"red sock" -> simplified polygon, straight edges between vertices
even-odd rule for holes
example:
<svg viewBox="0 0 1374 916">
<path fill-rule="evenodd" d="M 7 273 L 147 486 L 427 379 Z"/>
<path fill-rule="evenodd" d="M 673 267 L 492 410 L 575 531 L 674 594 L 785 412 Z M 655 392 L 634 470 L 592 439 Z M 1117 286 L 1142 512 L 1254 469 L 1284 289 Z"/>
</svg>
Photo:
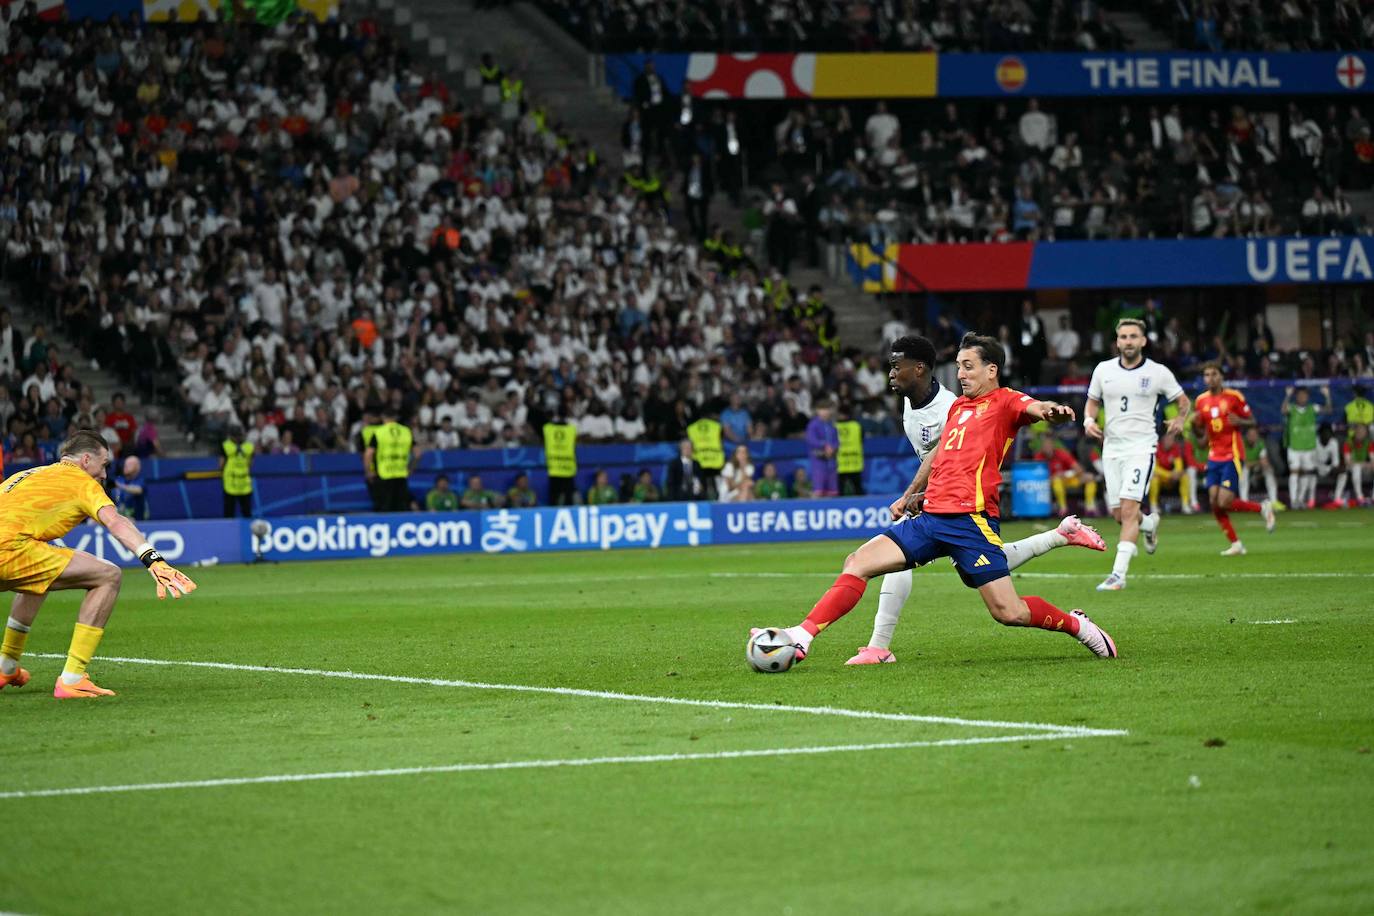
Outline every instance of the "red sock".
<svg viewBox="0 0 1374 916">
<path fill-rule="evenodd" d="M 1238 539 L 1233 526 L 1231 522 L 1227 511 L 1218 507 L 1213 507 L 1213 513 L 1218 523 L 1230 542 L 1235 543 Z"/>
<path fill-rule="evenodd" d="M 1031 617 L 1030 626 L 1053 631 L 1063 631 L 1077 637 L 1080 628 L 1079 620 L 1070 614 L 1063 611 L 1041 598 L 1034 596 L 1027 596 L 1023 599 L 1029 610 Z"/>
<path fill-rule="evenodd" d="M 842 617 L 855 607 L 863 595 L 866 587 L 866 580 L 849 574 L 841 574 L 830 588 L 815 605 L 801 625 L 808 632 L 814 636 L 830 624 Z"/>
<path fill-rule="evenodd" d="M 1246 500 L 1234 499 L 1228 508 L 1232 511 L 1261 513 L 1262 509 L 1260 504 L 1252 501 Z"/>
</svg>

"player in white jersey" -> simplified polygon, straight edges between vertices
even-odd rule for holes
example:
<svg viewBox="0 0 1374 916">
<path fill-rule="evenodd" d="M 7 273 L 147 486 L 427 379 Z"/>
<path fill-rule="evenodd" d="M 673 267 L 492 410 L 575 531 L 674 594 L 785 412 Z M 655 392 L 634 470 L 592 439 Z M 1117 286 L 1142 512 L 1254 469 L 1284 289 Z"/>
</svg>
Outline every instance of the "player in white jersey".
<svg viewBox="0 0 1374 916">
<path fill-rule="evenodd" d="M 889 385 L 904 396 L 903 426 L 907 436 L 922 462 L 909 487 L 889 506 L 893 521 L 918 512 L 932 464 L 932 454 L 940 440 L 955 394 L 942 386 L 932 376 L 936 361 L 934 345 L 924 337 L 908 336 L 894 341 L 889 359 Z M 912 569 L 884 575 L 880 591 L 878 609 L 870 642 L 845 664 L 860 665 L 896 662 L 890 643 L 902 609 L 912 590 Z M 1076 516 L 1066 516 L 1057 528 L 1003 545 L 1010 570 L 1035 557 L 1069 544 L 1105 551 L 1105 542 L 1094 529 L 1081 523 Z"/>
<path fill-rule="evenodd" d="M 1147 340 L 1144 322 L 1128 317 L 1116 323 L 1118 358 L 1100 363 L 1092 374 L 1084 416 L 1084 430 L 1089 437 L 1104 441 L 1102 459 L 1106 501 L 1109 511 L 1122 527 L 1112 572 L 1096 589 L 1117 590 L 1124 588 L 1131 559 L 1137 554 L 1137 538 L 1143 532 L 1147 554 L 1156 552 L 1160 519 L 1157 514 L 1142 515 L 1140 507 L 1150 484 L 1158 442 L 1156 411 L 1160 398 L 1176 403 L 1179 414 L 1170 421 L 1166 436 L 1171 439 L 1184 428 L 1192 403 L 1168 368 L 1143 356 Z M 1104 413 L 1105 429 L 1096 422 L 1099 409 Z"/>
</svg>

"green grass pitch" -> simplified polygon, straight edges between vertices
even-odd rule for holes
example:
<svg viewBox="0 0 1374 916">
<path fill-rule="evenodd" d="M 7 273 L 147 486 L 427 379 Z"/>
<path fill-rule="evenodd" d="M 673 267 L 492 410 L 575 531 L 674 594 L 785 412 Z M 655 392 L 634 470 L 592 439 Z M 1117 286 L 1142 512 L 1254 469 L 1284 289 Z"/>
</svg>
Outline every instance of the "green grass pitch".
<svg viewBox="0 0 1374 916">
<path fill-rule="evenodd" d="M 938 913 L 1374 913 L 1374 516 L 1354 513 L 1286 513 L 1270 537 L 1251 516 L 1238 525 L 1250 555 L 1221 559 L 1224 540 L 1210 517 L 1166 519 L 1159 554 L 1136 558 L 1128 591 L 1099 595 L 1116 532 L 1107 521 L 1108 555 L 1064 548 L 1021 568 L 1018 590 L 1087 611 L 1115 636 L 1123 657 L 1103 662 L 1063 635 L 998 627 L 945 563 L 918 571 L 889 665 L 852 670 L 842 664 L 868 637 L 878 589 L 816 641 L 811 658 L 785 676 L 754 675 L 742 660 L 748 626 L 795 624 L 836 574 L 849 543 L 503 557 L 445 557 L 204 569 L 192 599 L 159 604 L 145 575 L 131 573 L 92 673 L 119 697 L 61 704 L 50 693 L 74 619 L 75 595 L 50 598 L 29 641 L 30 686 L 2 691 L 0 910 L 29 914 L 356 912 L 747 914 Z M 611 697 L 115 661 L 111 658 L 201 661 L 731 702 L 744 706 L 659 704 Z M 1009 722 L 1007 727 L 811 714 L 777 705 Z M 43 790 L 219 780 L 229 785 L 37 796 Z M 917 746 L 771 756 L 726 753 L 877 744 Z M 970 743 L 1025 734 L 1024 722 L 1062 726 L 1047 739 Z M 249 784 L 232 780 L 325 772 L 347 777 Z M 591 765 L 526 766 L 525 762 L 601 760 Z M 1127 731 L 1123 736 L 1085 736 L 1081 728 Z"/>
</svg>

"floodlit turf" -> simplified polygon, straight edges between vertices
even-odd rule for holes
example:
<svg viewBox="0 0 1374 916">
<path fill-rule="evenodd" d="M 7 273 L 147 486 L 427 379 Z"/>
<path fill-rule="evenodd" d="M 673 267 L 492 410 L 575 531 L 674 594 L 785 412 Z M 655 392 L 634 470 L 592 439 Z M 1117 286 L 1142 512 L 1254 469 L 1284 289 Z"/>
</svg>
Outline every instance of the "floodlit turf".
<svg viewBox="0 0 1374 916">
<path fill-rule="evenodd" d="M 700 699 L 1113 729 L 1130 734 L 793 755 L 463 771 L 1 800 L 0 910 L 49 914 L 290 912 L 649 913 L 1350 913 L 1374 911 L 1374 632 L 1374 513 L 1286 513 L 1270 537 L 1252 516 L 1239 525 L 1249 556 L 1219 558 L 1224 541 L 1210 518 L 1167 518 L 1158 555 L 1136 559 L 1128 591 L 1095 593 L 1111 557 L 1070 547 L 1024 566 L 1016 585 L 1066 608 L 1082 606 L 1117 638 L 1123 658 L 1104 662 L 1060 634 L 999 628 L 943 562 L 920 572 L 894 647 L 901 663 L 853 670 L 842 664 L 867 639 L 878 590 L 818 640 L 808 661 L 781 677 L 752 674 L 742 660 L 748 626 L 796 623 L 834 576 L 848 543 L 593 554 L 379 560 L 197 570 L 201 588 L 190 600 L 157 604 L 146 576 L 132 573 L 101 651 L 106 656 L 278 666 Z M 655 704 L 610 698 L 96 660 L 96 681 L 121 692 L 111 701 L 57 703 L 50 694 L 59 659 L 30 657 L 30 686 L 1 692 L 3 792 L 459 765 L 947 741 L 1027 734 L 1027 729 L 818 715 L 786 710 Z M 76 599 L 60 595 L 49 600 L 30 640 L 30 653 L 65 652 Z"/>
</svg>

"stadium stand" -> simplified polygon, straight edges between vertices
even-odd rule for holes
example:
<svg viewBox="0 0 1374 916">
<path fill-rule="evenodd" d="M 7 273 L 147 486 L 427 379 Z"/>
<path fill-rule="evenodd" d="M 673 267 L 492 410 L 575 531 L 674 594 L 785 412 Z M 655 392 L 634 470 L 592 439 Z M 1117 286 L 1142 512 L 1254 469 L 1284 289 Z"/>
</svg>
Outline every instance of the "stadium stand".
<svg viewBox="0 0 1374 916">
<path fill-rule="evenodd" d="M 1354 207 L 1346 192 L 1368 189 L 1374 181 L 1374 147 L 1370 122 L 1359 105 L 1290 100 L 1221 104 L 1213 100 L 1089 106 L 1032 100 L 983 106 L 950 102 L 811 103 L 804 106 L 750 102 L 750 118 L 738 120 L 757 180 L 795 187 L 815 175 L 818 199 L 807 208 L 808 232 L 837 242 L 950 241 L 1025 239 L 1231 237 L 1364 232 L 1368 221 Z"/>
<path fill-rule="evenodd" d="M 0 208 L 5 273 L 25 300 L 44 302 L 81 349 L 79 359 L 24 343 L 2 372 L 10 391 L 0 406 L 8 450 L 49 456 L 56 436 L 45 415 L 102 425 L 115 407 L 99 403 L 80 377 L 92 360 L 153 397 L 176 397 L 184 424 L 204 441 L 238 423 L 265 451 L 352 448 L 365 414 L 388 401 L 399 404 L 426 446 L 478 448 L 537 443 L 545 419 L 577 420 L 587 441 L 675 440 L 691 420 L 739 394 L 750 437 L 798 436 L 822 392 L 858 407 L 869 433 L 895 433 L 882 366 L 866 357 L 875 340 L 841 351 L 831 310 L 817 290 L 787 283 L 794 262 L 814 261 L 825 241 L 1246 234 L 1361 228 L 1336 189 L 1341 181 L 1363 188 L 1374 154 L 1359 110 L 1290 108 L 1278 114 L 1208 104 L 1130 105 L 1097 117 L 1071 105 L 994 106 L 981 124 L 944 102 L 885 110 L 818 104 L 738 125 L 746 143 L 764 150 L 758 260 L 731 233 L 697 221 L 704 246 L 669 219 L 663 180 L 632 165 L 625 182 L 543 108 L 527 100 L 513 122 L 462 105 L 372 18 L 319 24 L 302 18 L 272 30 L 206 24 L 141 28 L 125 22 L 60 24 L 8 19 L 3 38 L 16 64 L 0 75 L 5 121 Z M 1367 377 L 1374 355 L 1343 339 L 1330 353 L 1246 354 L 1248 336 L 1220 337 L 1155 306 L 1161 356 L 1184 372 L 1207 354 L 1227 358 L 1236 376 L 1271 377 L 1317 364 L 1331 374 Z M 1023 327 L 969 307 L 964 318 L 1004 325 L 1019 383 L 1059 382 L 1108 346 L 1079 311 L 1076 344 L 1028 372 Z M 733 123 L 721 107 L 664 147 L 667 151 Z M 958 306 L 919 324 L 947 348 L 961 318 Z M 29 400 L 29 374 L 45 361 L 58 387 Z M 126 444 L 153 449 L 156 429 Z"/>
<path fill-rule="evenodd" d="M 82 354 L 146 390 L 180 389 L 186 425 L 212 440 L 237 423 L 266 449 L 348 447 L 369 408 L 399 401 L 423 442 L 482 447 L 536 442 L 544 418 L 610 419 L 609 439 L 676 438 L 690 419 L 732 389 L 748 393 L 763 435 L 800 433 L 811 391 L 843 380 L 831 318 L 812 290 L 792 292 L 781 276 L 755 271 L 722 233 L 704 251 L 667 223 L 660 193 L 603 175 L 595 152 L 534 106 L 512 124 L 449 103 L 448 88 L 415 66 L 375 21 L 319 24 L 304 18 L 270 31 L 209 25 L 136 28 L 124 23 L 53 25 L 25 19 L 7 34 L 18 65 L 3 76 L 8 138 L 3 154 L 6 271 L 25 298 L 51 302 L 59 323 L 81 342 Z M 33 404 L 8 420 L 11 445 L 32 434 L 50 451 L 54 441 L 32 423 Z M 60 412 L 79 417 L 80 396 L 68 391 Z"/>
<path fill-rule="evenodd" d="M 1061 0 L 978 0 L 958 4 L 929 0 L 871 3 L 860 0 L 815 4 L 799 0 L 753 0 L 729 4 L 706 2 L 657 2 L 643 3 L 573 0 L 542 0 L 540 7 L 586 45 L 603 52 L 650 51 L 901 51 L 1122 50 L 1127 40 L 1096 3 L 1066 3 Z"/>
<path fill-rule="evenodd" d="M 1279 2 L 1260 2 L 1256 0 L 1221 0 L 1217 2 L 1179 2 L 1175 0 L 1152 0 L 1141 7 L 1151 24 L 1172 37 L 1176 47 L 1215 51 L 1232 50 L 1349 50 L 1369 47 L 1374 37 L 1374 19 L 1364 5 L 1344 0 L 1325 2 L 1318 0 L 1283 0 Z"/>
</svg>

